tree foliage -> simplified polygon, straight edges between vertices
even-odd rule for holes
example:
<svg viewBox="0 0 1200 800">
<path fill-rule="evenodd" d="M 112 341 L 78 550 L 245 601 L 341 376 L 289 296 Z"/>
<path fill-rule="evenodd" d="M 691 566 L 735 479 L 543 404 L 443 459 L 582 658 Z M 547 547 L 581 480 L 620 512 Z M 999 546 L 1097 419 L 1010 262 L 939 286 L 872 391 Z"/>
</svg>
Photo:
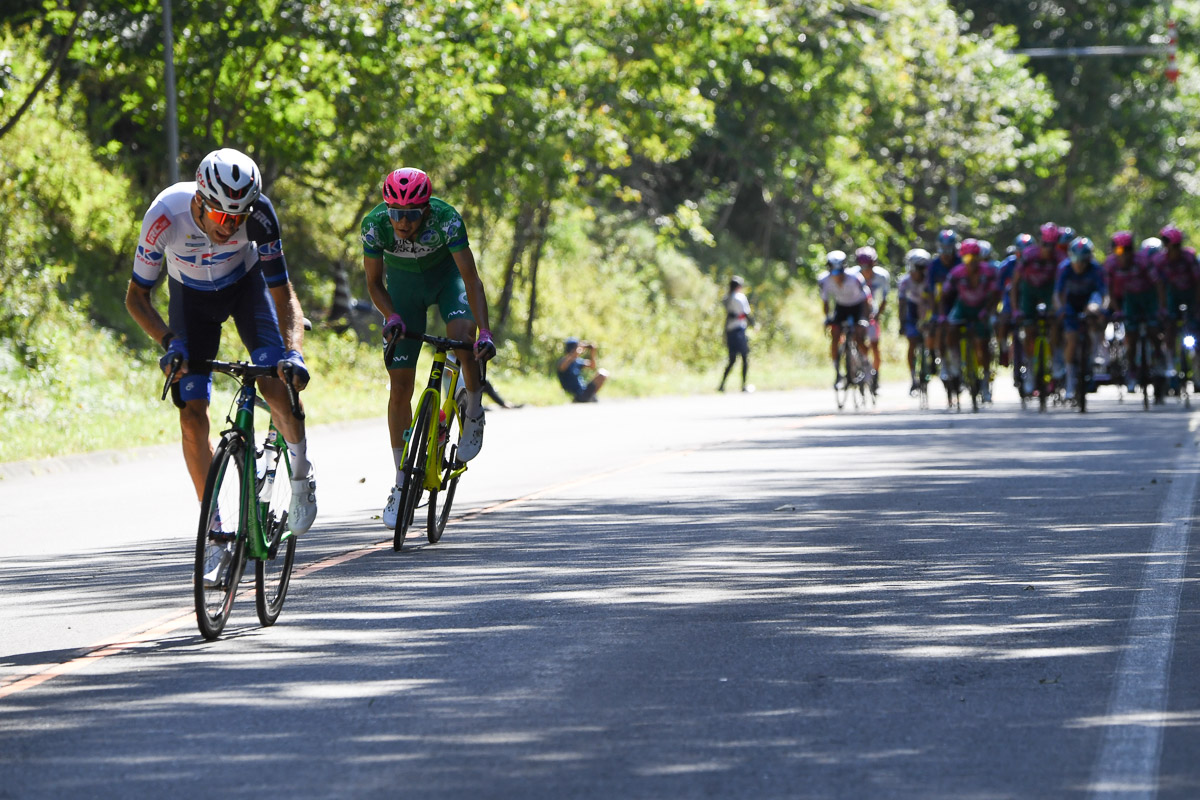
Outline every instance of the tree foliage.
<svg viewBox="0 0 1200 800">
<path fill-rule="evenodd" d="M 1144 0 L 1096 5 L 1062 0 L 899 0 L 776 2 L 761 0 L 477 0 L 449 3 L 347 0 L 173 0 L 181 174 L 215 146 L 239 146 L 258 160 L 283 217 L 306 304 L 316 302 L 336 265 L 358 265 L 357 222 L 378 196 L 382 175 L 401 164 L 430 170 L 437 192 L 460 208 L 487 258 L 481 262 L 502 332 L 530 348 L 548 348 L 588 301 L 631 304 L 663 347 L 713 332 L 712 304 L 728 272 L 746 273 L 766 309 L 811 275 L 824 250 L 872 243 L 895 259 L 945 224 L 999 240 L 1050 216 L 1096 234 L 1118 224 L 1149 228 L 1168 218 L 1198 223 L 1195 119 L 1200 91 L 1188 22 L 1200 18 L 1198 0 L 1180 0 L 1182 81 L 1165 86 L 1158 58 L 1033 61 L 1007 52 L 1022 47 L 1143 42 L 1166 22 L 1161 5 Z M 82 134 L 79 156 L 129 190 L 101 198 L 120 223 L 102 238 L 82 232 L 23 238 L 5 280 L 51 268 L 76 277 L 97 260 L 106 266 L 60 283 L 106 325 L 127 324 L 98 298 L 122 295 L 132 239 L 145 206 L 167 181 L 161 0 L 23 0 L 6 5 L 0 66 L 0 122 L 16 121 L 1 139 L 6 186 L 21 185 L 31 202 L 45 203 L 59 191 L 41 170 L 28 130 L 51 119 Z M 593 326 L 629 326 L 626 308 L 588 309 Z M 587 284 L 619 284 L 621 292 L 561 298 Z M 660 314 L 677 321 L 661 331 Z"/>
</svg>

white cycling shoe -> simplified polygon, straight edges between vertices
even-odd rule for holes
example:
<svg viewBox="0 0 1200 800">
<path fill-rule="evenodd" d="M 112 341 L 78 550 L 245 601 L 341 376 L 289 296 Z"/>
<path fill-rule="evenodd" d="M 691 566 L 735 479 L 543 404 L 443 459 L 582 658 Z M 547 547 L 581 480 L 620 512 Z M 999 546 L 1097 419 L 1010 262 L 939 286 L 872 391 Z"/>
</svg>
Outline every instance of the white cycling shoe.
<svg viewBox="0 0 1200 800">
<path fill-rule="evenodd" d="M 382 514 L 382 521 L 386 528 L 394 530 L 396 526 L 401 502 L 401 498 L 402 488 L 395 485 L 392 489 Z"/>
<path fill-rule="evenodd" d="M 300 536 L 309 530 L 317 514 L 317 505 L 315 495 L 315 477 L 311 476 L 291 480 L 292 490 L 292 496 L 288 513 L 288 525 L 294 536 Z"/>
<path fill-rule="evenodd" d="M 209 589 L 223 587 L 228 577 L 226 573 L 232 559 L 233 543 L 232 539 L 215 539 L 211 534 L 205 549 L 205 561 L 203 579 L 203 587 Z"/>
<path fill-rule="evenodd" d="M 463 428 L 456 454 L 457 459 L 463 462 L 469 461 L 478 455 L 482 446 L 485 421 L 482 408 L 477 417 L 471 418 L 464 414 L 463 421 Z"/>
</svg>

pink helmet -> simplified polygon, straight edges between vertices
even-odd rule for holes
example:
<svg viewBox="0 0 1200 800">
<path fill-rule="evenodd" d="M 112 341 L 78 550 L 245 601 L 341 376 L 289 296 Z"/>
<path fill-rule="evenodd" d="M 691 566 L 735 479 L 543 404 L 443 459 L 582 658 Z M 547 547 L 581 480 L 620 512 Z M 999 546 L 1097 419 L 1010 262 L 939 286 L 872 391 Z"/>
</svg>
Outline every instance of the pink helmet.
<svg viewBox="0 0 1200 800">
<path fill-rule="evenodd" d="M 1047 222 L 1041 226 L 1040 231 L 1042 244 L 1055 244 L 1059 241 L 1060 230 L 1058 226 L 1052 222 Z"/>
<path fill-rule="evenodd" d="M 1181 245 L 1183 241 L 1183 234 L 1175 225 L 1169 224 L 1160 229 L 1159 234 L 1165 245 Z"/>
<path fill-rule="evenodd" d="M 424 171 L 413 168 L 401 168 L 393 171 L 385 179 L 382 192 L 385 202 L 403 205 L 420 205 L 428 202 L 432 193 L 430 180 Z"/>
<path fill-rule="evenodd" d="M 1111 240 L 1114 248 L 1120 247 L 1125 249 L 1125 251 L 1131 251 L 1133 246 L 1133 237 L 1131 232 L 1127 231 L 1118 231 L 1112 235 Z"/>
<path fill-rule="evenodd" d="M 960 255 L 963 256 L 970 255 L 981 256 L 982 249 L 978 240 L 973 238 L 968 238 L 963 241 L 960 247 Z"/>
</svg>

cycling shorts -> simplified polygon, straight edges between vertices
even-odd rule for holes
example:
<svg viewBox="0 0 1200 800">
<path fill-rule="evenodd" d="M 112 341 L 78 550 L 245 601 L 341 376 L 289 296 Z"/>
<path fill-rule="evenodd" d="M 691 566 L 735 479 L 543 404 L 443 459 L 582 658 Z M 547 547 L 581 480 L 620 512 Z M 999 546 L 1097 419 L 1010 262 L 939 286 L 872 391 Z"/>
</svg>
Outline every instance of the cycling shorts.
<svg viewBox="0 0 1200 800">
<path fill-rule="evenodd" d="M 957 301 L 947 316 L 947 323 L 952 326 L 965 325 L 976 337 L 985 338 L 990 337 L 990 323 L 987 318 L 979 319 L 979 314 L 987 309 L 983 307 L 974 307 L 965 305 L 961 301 Z"/>
<path fill-rule="evenodd" d="M 1053 309 L 1053 302 L 1054 288 L 1052 284 L 1042 287 L 1036 287 L 1024 281 L 1019 288 L 1019 300 L 1021 313 L 1028 318 L 1034 318 L 1037 313 L 1037 304 L 1045 304 L 1048 310 Z"/>
<path fill-rule="evenodd" d="M 169 302 L 169 325 L 172 331 L 186 342 L 188 353 L 188 373 L 177 382 L 177 401 L 184 402 L 197 399 L 208 401 L 211 395 L 212 378 L 209 362 L 218 355 L 222 324 L 232 316 L 241 339 L 255 365 L 272 365 L 283 359 L 284 347 L 275 306 L 267 288 L 260 264 L 255 266 L 238 281 L 217 291 L 206 291 L 187 287 L 174 278 L 168 278 Z"/>
<path fill-rule="evenodd" d="M 443 265 L 419 273 L 393 268 L 386 269 L 386 286 L 395 311 L 404 321 L 407 331 L 420 334 L 426 332 L 427 309 L 436 304 L 444 322 L 464 319 L 475 322 L 469 306 L 464 282 L 453 259 L 447 259 Z M 415 369 L 421 345 L 420 340 L 401 339 L 395 350 L 392 361 L 386 364 L 387 369 Z"/>
<path fill-rule="evenodd" d="M 1188 305 L 1188 310 L 1187 314 L 1189 318 L 1195 318 L 1197 312 L 1194 292 L 1190 291 L 1179 290 L 1172 286 L 1168 286 L 1166 293 L 1166 302 L 1170 317 L 1175 320 L 1179 320 L 1183 317 L 1179 310 L 1179 305 Z"/>
<path fill-rule="evenodd" d="M 1153 323 L 1157 318 L 1158 304 L 1157 290 L 1152 290 L 1141 292 L 1127 292 L 1122 299 L 1122 308 L 1125 318 L 1125 325 L 1135 327 L 1143 322 Z"/>
<path fill-rule="evenodd" d="M 836 304 L 833 316 L 833 324 L 837 325 L 841 325 L 851 320 L 856 322 L 861 321 L 865 322 L 868 318 L 867 304 L 865 301 L 855 305 L 846 305 Z"/>
<path fill-rule="evenodd" d="M 921 335 L 917 321 L 919 314 L 919 309 L 918 304 L 912 301 L 904 300 L 904 313 L 900 321 L 900 334 L 905 337 L 911 339 L 918 339 Z"/>
</svg>

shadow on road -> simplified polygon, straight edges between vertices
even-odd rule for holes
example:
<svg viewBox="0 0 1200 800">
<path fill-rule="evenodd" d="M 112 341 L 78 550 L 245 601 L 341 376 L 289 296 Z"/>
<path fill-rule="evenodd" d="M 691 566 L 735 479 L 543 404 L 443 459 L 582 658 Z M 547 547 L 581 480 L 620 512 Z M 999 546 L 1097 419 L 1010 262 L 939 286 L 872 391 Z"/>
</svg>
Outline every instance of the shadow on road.
<svg viewBox="0 0 1200 800">
<path fill-rule="evenodd" d="M 842 419 L 821 420 L 778 436 L 709 447 L 633 476 L 590 484 L 568 498 L 548 497 L 451 525 L 440 545 L 380 551 L 298 580 L 277 627 L 259 630 L 251 601 L 240 601 L 225 639 L 208 645 L 183 630 L 0 702 L 0 782 L 20 797 L 97 793 L 153 797 L 183 785 L 234 798 L 272 790 L 286 796 L 639 797 L 1064 796 L 1085 785 L 1100 732 L 1076 721 L 1102 715 L 1145 550 L 1178 452 L 1197 445 L 1177 418 L 1098 414 L 1068 420 L 980 415 L 948 428 L 944 417 L 878 414 L 861 430 Z M 0 591 L 59 612 L 97 602 L 159 603 L 189 578 L 176 553 L 81 555 L 40 574 L 9 561 L 0 572 Z M 0 666 L 20 666 L 71 657 L 59 652 L 3 654 Z M 369 538 L 371 527 L 326 533 L 314 553 L 338 540 Z M 1146 450 L 1145 439 L 1162 440 L 1165 451 Z"/>
</svg>

